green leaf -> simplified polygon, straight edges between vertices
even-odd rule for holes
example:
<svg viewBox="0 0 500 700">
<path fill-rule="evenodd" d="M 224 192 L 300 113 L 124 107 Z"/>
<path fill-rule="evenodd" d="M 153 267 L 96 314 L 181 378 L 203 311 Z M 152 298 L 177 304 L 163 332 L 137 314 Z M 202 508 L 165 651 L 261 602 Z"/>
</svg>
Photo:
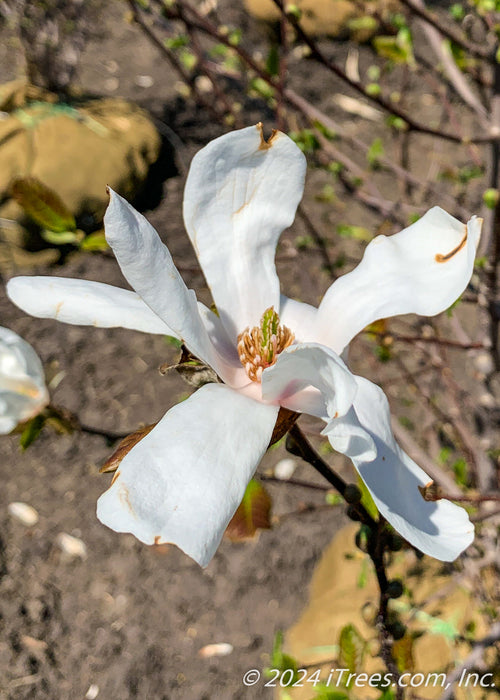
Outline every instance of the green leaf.
<svg viewBox="0 0 500 700">
<path fill-rule="evenodd" d="M 268 73 L 272 76 L 277 76 L 279 72 L 280 62 L 278 45 L 274 44 L 270 47 L 266 62 L 266 68 Z"/>
<path fill-rule="evenodd" d="M 349 700 L 349 696 L 344 692 L 336 690 L 332 690 L 325 685 L 323 685 L 317 689 L 317 693 L 312 700 Z"/>
<path fill-rule="evenodd" d="M 414 639 L 410 634 L 406 634 L 400 639 L 393 642 L 392 655 L 400 672 L 414 671 L 415 667 L 413 652 Z"/>
<path fill-rule="evenodd" d="M 269 495 L 263 486 L 253 478 L 247 486 L 242 502 L 235 513 L 228 526 L 225 533 L 228 538 L 233 541 L 240 541 L 252 538 L 254 537 L 258 529 L 271 529 L 270 517 L 271 509 L 271 500 Z"/>
<path fill-rule="evenodd" d="M 369 149 L 367 153 L 367 159 L 371 167 L 377 167 L 380 165 L 379 160 L 385 153 L 382 141 L 380 138 L 375 138 L 371 144 Z"/>
<path fill-rule="evenodd" d="M 309 129 L 303 129 L 299 131 L 290 131 L 289 136 L 304 153 L 312 153 L 318 150 L 320 147 L 319 141 L 313 131 Z"/>
<path fill-rule="evenodd" d="M 347 28 L 352 32 L 361 31 L 368 31 L 373 32 L 377 30 L 379 26 L 379 22 L 374 17 L 369 15 L 366 15 L 361 17 L 355 18 L 348 20 L 347 24 Z"/>
<path fill-rule="evenodd" d="M 182 347 L 182 341 L 174 336 L 166 335 L 164 337 L 165 342 L 173 347 L 177 349 L 181 349 Z"/>
<path fill-rule="evenodd" d="M 373 237 L 370 231 L 363 227 L 351 225 L 343 224 L 339 224 L 337 227 L 337 234 L 342 237 L 349 238 L 362 241 L 367 242 L 371 241 Z"/>
<path fill-rule="evenodd" d="M 81 231 L 63 231 L 57 232 L 46 229 L 41 230 L 41 237 L 49 243 L 57 245 L 73 244 L 76 245 L 80 244 L 83 240 L 85 234 Z"/>
<path fill-rule="evenodd" d="M 103 231 L 97 231 L 83 238 L 80 244 L 80 249 L 87 251 L 104 251 L 109 249 L 109 246 L 107 242 Z"/>
<path fill-rule="evenodd" d="M 340 667 L 348 669 L 352 674 L 356 674 L 360 672 L 362 665 L 366 644 L 365 640 L 363 639 L 354 625 L 348 624 L 342 628 L 339 638 L 339 645 L 340 649 L 339 658 Z"/>
<path fill-rule="evenodd" d="M 278 630 L 275 635 L 271 657 L 271 667 L 265 670 L 265 674 L 270 677 L 276 675 L 270 671 L 272 670 L 279 669 L 281 678 L 284 671 L 291 670 L 290 679 L 286 685 L 289 686 L 298 680 L 298 676 L 297 672 L 298 666 L 297 661 L 289 655 L 283 652 L 283 634 L 281 630 Z"/>
<path fill-rule="evenodd" d="M 467 462 L 462 458 L 457 459 L 453 465 L 453 469 L 455 476 L 456 482 L 460 485 L 464 486 L 468 485 L 468 475 Z"/>
<path fill-rule="evenodd" d="M 39 414 L 32 418 L 25 424 L 20 437 L 20 445 L 23 450 L 26 450 L 39 436 L 45 424 L 45 415 Z"/>
<path fill-rule="evenodd" d="M 46 230 L 54 232 L 67 232 L 76 230 L 76 223 L 73 215 L 56 193 L 34 177 L 17 178 L 11 186 L 11 195 L 18 203 L 32 220 Z"/>
<path fill-rule="evenodd" d="M 377 83 L 370 83 L 366 86 L 365 90 L 368 95 L 373 96 L 377 96 L 381 94 L 381 88 L 379 84 Z"/>
<path fill-rule="evenodd" d="M 180 35 L 164 39 L 164 44 L 166 48 L 173 50 L 185 47 L 189 45 L 189 37 L 186 35 Z"/>
<path fill-rule="evenodd" d="M 251 79 L 249 86 L 250 90 L 256 93 L 260 96 L 267 100 L 273 98 L 275 94 L 275 89 L 270 85 L 263 79 L 259 77 Z"/>
<path fill-rule="evenodd" d="M 183 66 L 190 72 L 197 64 L 198 60 L 195 54 L 187 48 L 183 47 L 180 51 L 179 58 Z"/>
<path fill-rule="evenodd" d="M 454 3 L 449 9 L 449 12 L 452 17 L 457 21 L 461 21 L 464 17 L 465 15 L 465 11 L 462 5 L 458 3 Z"/>
<path fill-rule="evenodd" d="M 382 35 L 374 37 L 373 44 L 376 51 L 379 55 L 396 63 L 405 63 L 411 65 L 415 65 L 412 42 L 411 32 L 407 26 L 403 26 L 399 30 L 396 36 L 388 36 Z"/>
<path fill-rule="evenodd" d="M 499 190 L 492 188 L 488 188 L 483 194 L 483 201 L 486 206 L 490 209 L 495 209 L 498 203 L 500 195 Z"/>
</svg>

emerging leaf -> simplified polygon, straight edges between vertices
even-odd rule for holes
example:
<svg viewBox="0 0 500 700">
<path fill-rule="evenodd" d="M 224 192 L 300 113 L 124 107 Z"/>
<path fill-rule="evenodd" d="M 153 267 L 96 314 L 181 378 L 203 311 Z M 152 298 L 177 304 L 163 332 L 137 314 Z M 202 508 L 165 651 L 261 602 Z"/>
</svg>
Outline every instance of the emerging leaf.
<svg viewBox="0 0 500 700">
<path fill-rule="evenodd" d="M 362 665 L 366 643 L 359 633 L 354 625 L 348 624 L 341 629 L 339 640 L 339 644 L 340 650 L 339 659 L 341 666 L 346 668 L 352 673 L 359 673 L 362 667 Z"/>
<path fill-rule="evenodd" d="M 27 177 L 15 179 L 11 186 L 11 195 L 18 203 L 32 220 L 43 228 L 58 233 L 73 231 L 77 228 L 73 215 L 55 192 L 34 177 Z"/>
<path fill-rule="evenodd" d="M 97 231 L 87 236 L 81 241 L 80 245 L 80 249 L 88 251 L 104 251 L 109 249 L 109 246 L 106 240 L 104 235 L 104 231 L 100 230 L 102 231 Z"/>
<path fill-rule="evenodd" d="M 23 428 L 20 438 L 20 445 L 23 450 L 26 450 L 39 436 L 45 424 L 45 417 L 43 414 L 39 414 L 26 422 Z"/>
<path fill-rule="evenodd" d="M 414 639 L 411 635 L 407 634 L 402 637 L 402 638 L 395 641 L 392 648 L 392 655 L 400 672 L 414 671 L 415 667 L 413 652 Z"/>
<path fill-rule="evenodd" d="M 253 479 L 249 482 L 242 501 L 230 522 L 225 533 L 228 538 L 233 541 L 240 541 L 249 539 L 254 537 L 258 529 L 271 529 L 270 519 L 271 505 L 271 499 L 264 487 L 257 481 Z"/>
<path fill-rule="evenodd" d="M 174 370 L 191 386 L 198 388 L 206 384 L 213 383 L 218 383 L 219 379 L 215 371 L 210 367 L 201 362 L 181 343 L 181 356 L 178 363 L 173 365 L 164 364 L 160 366 L 159 370 L 162 375 L 166 374 Z M 175 341 L 171 344 L 175 345 L 178 341 L 170 336 L 165 336 Z"/>
<path fill-rule="evenodd" d="M 78 245 L 83 240 L 85 235 L 83 231 L 75 230 L 77 231 L 65 231 L 55 232 L 44 228 L 41 232 L 42 238 L 49 243 L 57 245 L 73 244 Z"/>
<path fill-rule="evenodd" d="M 106 461 L 99 471 L 102 473 L 115 472 L 123 459 L 133 447 L 149 433 L 157 425 L 154 423 L 138 430 L 132 433 L 120 441 L 116 449 Z"/>
<path fill-rule="evenodd" d="M 281 672 L 280 676 L 283 677 L 283 673 L 286 671 L 291 671 L 285 675 L 287 676 L 287 683 L 282 685 L 290 686 L 296 681 L 299 675 L 297 674 L 298 666 L 297 661 L 291 656 L 283 652 L 283 634 L 281 630 L 278 630 L 275 635 L 271 657 L 271 667 L 265 671 L 266 675 L 271 676 L 271 670 L 279 669 Z"/>
</svg>

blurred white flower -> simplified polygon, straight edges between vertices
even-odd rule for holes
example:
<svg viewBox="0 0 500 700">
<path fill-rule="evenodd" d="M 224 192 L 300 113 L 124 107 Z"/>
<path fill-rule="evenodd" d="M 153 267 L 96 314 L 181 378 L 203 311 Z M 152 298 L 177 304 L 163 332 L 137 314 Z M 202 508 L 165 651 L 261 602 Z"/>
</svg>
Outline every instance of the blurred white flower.
<svg viewBox="0 0 500 700">
<path fill-rule="evenodd" d="M 167 249 L 152 226 L 124 200 L 113 192 L 105 218 L 106 237 L 133 292 L 84 280 L 32 277 L 12 279 L 7 286 L 11 300 L 30 314 L 71 323 L 107 327 L 118 326 L 180 338 L 193 354 L 212 367 L 224 383 L 207 384 L 174 408 L 123 457 L 109 490 L 98 500 L 98 518 L 117 532 L 130 532 L 146 544 L 173 542 L 202 565 L 209 563 L 270 440 L 280 406 L 319 417 L 327 423 L 324 432 L 335 449 L 349 456 L 370 490 L 380 513 L 415 547 L 442 560 L 452 560 L 473 541 L 473 527 L 465 510 L 446 500 L 425 501 L 419 491 L 430 479 L 397 445 L 392 434 L 388 403 L 380 387 L 350 373 L 339 356 L 354 336 L 375 319 L 412 312 L 433 316 L 449 307 L 467 286 L 472 270 L 482 220 L 473 217 L 466 226 L 436 206 L 409 228 L 391 237 L 378 236 L 368 246 L 359 267 L 333 283 L 318 308 L 281 296 L 274 260 L 278 237 L 292 222 L 304 188 L 305 156 L 287 136 L 276 131 L 266 143 L 260 125 L 227 134 L 211 142 L 194 157 L 187 180 L 184 199 L 184 222 L 211 291 L 218 315 L 196 301 L 195 293 L 185 286 Z"/>
<path fill-rule="evenodd" d="M 43 410 L 49 401 L 49 395 L 45 382 L 43 367 L 39 358 L 31 346 L 14 332 L 6 328 L 0 327 L 0 434 L 6 434 L 10 432 L 20 423 L 32 418 Z"/>
</svg>

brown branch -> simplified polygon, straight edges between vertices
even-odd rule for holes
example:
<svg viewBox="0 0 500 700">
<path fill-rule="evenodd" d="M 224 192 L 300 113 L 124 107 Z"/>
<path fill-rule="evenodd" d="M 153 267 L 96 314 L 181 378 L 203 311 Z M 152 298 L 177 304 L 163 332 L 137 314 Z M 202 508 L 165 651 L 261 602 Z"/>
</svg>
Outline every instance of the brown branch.
<svg viewBox="0 0 500 700">
<path fill-rule="evenodd" d="M 441 695 L 439 700 L 449 700 L 454 697 L 455 691 L 453 684 L 460 679 L 461 675 L 464 670 L 469 670 L 476 667 L 482 661 L 485 650 L 500 640 L 500 622 L 496 622 L 491 626 L 489 634 L 484 638 L 473 643 L 473 649 L 463 661 L 460 665 L 455 668 L 447 677 L 446 689 Z"/>
<path fill-rule="evenodd" d="M 410 335 L 409 336 L 391 332 L 377 334 L 377 338 L 380 340 L 389 337 L 397 341 L 408 343 L 414 343 L 418 342 L 429 343 L 465 350 L 478 349 L 485 349 L 486 347 L 484 343 L 476 342 L 464 343 L 450 339 L 437 337 L 414 336 Z"/>
<path fill-rule="evenodd" d="M 354 510 L 356 518 L 368 526 L 369 530 L 367 545 L 367 551 L 373 563 L 380 591 L 379 602 L 379 609 L 376 622 L 379 633 L 381 645 L 381 650 L 380 654 L 395 681 L 400 677 L 399 671 L 392 655 L 393 639 L 390 633 L 388 622 L 389 583 L 385 567 L 384 555 L 387 542 L 387 533 L 385 520 L 381 515 L 376 522 L 369 514 L 361 503 L 350 503 L 350 507 Z M 329 467 L 315 451 L 306 439 L 299 427 L 296 423 L 289 432 L 293 443 L 286 445 L 293 454 L 297 454 L 310 464 L 340 492 L 346 499 L 348 484 Z M 398 685 L 397 698 L 403 698 L 403 688 Z"/>
<path fill-rule="evenodd" d="M 127 0 L 133 15 L 133 19 L 148 38 L 157 48 L 183 80 L 191 89 L 195 95 L 199 104 L 207 108 L 214 117 L 220 119 L 221 115 L 211 102 L 205 98 L 203 94 L 197 89 L 194 79 L 184 68 L 173 52 L 167 48 L 163 42 L 159 39 L 144 20 L 135 1 L 136 0 Z"/>
<path fill-rule="evenodd" d="M 446 24 L 440 21 L 435 14 L 427 10 L 422 2 L 415 0 L 401 0 L 402 4 L 409 8 L 413 13 L 421 18 L 429 25 L 437 30 L 443 35 L 472 55 L 481 58 L 493 61 L 495 54 L 495 48 L 476 44 L 469 41 L 455 29 L 451 23 Z"/>
<path fill-rule="evenodd" d="M 414 131 L 457 143 L 465 144 L 472 143 L 487 143 L 500 140 L 500 134 L 495 130 L 490 133 L 463 137 L 456 134 L 435 129 L 416 121 L 396 104 L 380 95 L 370 94 L 362 83 L 349 77 L 344 70 L 326 56 L 316 43 L 302 28 L 298 19 L 292 15 L 286 13 L 283 0 L 273 0 L 274 3 L 287 18 L 294 27 L 299 37 L 309 48 L 313 57 L 335 75 L 357 92 L 389 113 L 402 119 L 410 130 Z"/>
</svg>

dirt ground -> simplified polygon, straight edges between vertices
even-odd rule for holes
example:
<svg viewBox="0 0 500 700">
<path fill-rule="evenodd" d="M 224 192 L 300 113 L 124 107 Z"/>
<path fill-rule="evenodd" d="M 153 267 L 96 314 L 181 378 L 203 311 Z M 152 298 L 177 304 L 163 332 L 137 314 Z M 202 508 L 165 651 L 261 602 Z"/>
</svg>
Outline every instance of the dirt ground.
<svg viewBox="0 0 500 700">
<path fill-rule="evenodd" d="M 233 544 L 225 540 L 210 565 L 204 571 L 174 547 L 146 547 L 128 535 L 118 535 L 97 522 L 94 505 L 111 478 L 97 472 L 111 448 L 99 435 L 79 434 L 56 436 L 48 430 L 22 455 L 15 435 L 2 439 L 0 451 L 0 699 L 84 699 L 192 700 L 270 698 L 272 691 L 260 684 L 249 690 L 242 685 L 242 675 L 250 668 L 262 670 L 269 663 L 274 635 L 294 623 L 305 603 L 312 570 L 322 552 L 344 520 L 342 507 L 299 512 L 305 504 L 324 504 L 322 492 L 305 492 L 289 485 L 268 485 L 275 516 L 296 512 L 250 543 Z M 174 350 L 161 338 L 119 329 L 109 330 L 68 326 L 50 321 L 35 321 L 19 312 L 0 289 L 0 323 L 16 331 L 38 350 L 50 379 L 56 377 L 51 400 L 77 414 L 84 424 L 124 433 L 159 419 L 187 389 L 179 378 L 159 376 L 158 365 L 175 358 Z M 135 27 L 122 21 L 123 6 L 110 2 L 101 38 L 88 46 L 77 78 L 84 90 L 102 95 L 116 94 L 134 100 L 168 122 L 185 146 L 177 154 L 178 175 L 166 180 L 160 205 L 146 214 L 169 247 L 187 282 L 207 302 L 208 294 L 182 225 L 181 207 L 184 178 L 183 169 L 198 148 L 225 129 L 201 111 L 182 102 L 175 92 L 176 79 Z M 284 292 L 315 304 L 329 283 L 317 251 L 308 251 L 301 260 L 285 258 L 280 263 Z M 112 256 L 76 254 L 61 268 L 36 272 L 89 279 L 127 286 Z M 26 502 L 38 510 L 39 522 L 29 529 L 7 515 L 7 505 L 14 501 Z M 86 546 L 86 557 L 67 558 L 57 544 L 61 531 L 82 539 Z M 7 42 L 0 42 L 0 67 L 4 69 L 2 80 L 14 77 L 21 66 Z M 205 659 L 198 655 L 202 646 L 225 641 L 235 648 L 229 656 Z M 258 472 L 269 469 L 286 454 L 282 447 L 267 454 Z M 299 221 L 284 237 L 281 251 L 306 231 Z M 309 172 L 306 201 L 310 206 L 320 175 Z M 314 481 L 318 478 L 307 465 L 299 463 L 295 476 Z M 358 224 L 361 210 L 354 203 L 345 216 Z M 376 380 L 377 362 L 364 362 L 367 375 Z M 152 77 L 151 87 L 138 87 L 138 75 Z M 331 222 L 323 207 L 315 216 L 323 225 Z M 373 230 L 378 223 L 364 214 L 366 226 Z M 249 110 L 248 123 L 258 122 L 260 115 Z M 321 98 L 321 85 L 309 89 Z M 362 364 L 355 346 L 353 360 Z"/>
</svg>

